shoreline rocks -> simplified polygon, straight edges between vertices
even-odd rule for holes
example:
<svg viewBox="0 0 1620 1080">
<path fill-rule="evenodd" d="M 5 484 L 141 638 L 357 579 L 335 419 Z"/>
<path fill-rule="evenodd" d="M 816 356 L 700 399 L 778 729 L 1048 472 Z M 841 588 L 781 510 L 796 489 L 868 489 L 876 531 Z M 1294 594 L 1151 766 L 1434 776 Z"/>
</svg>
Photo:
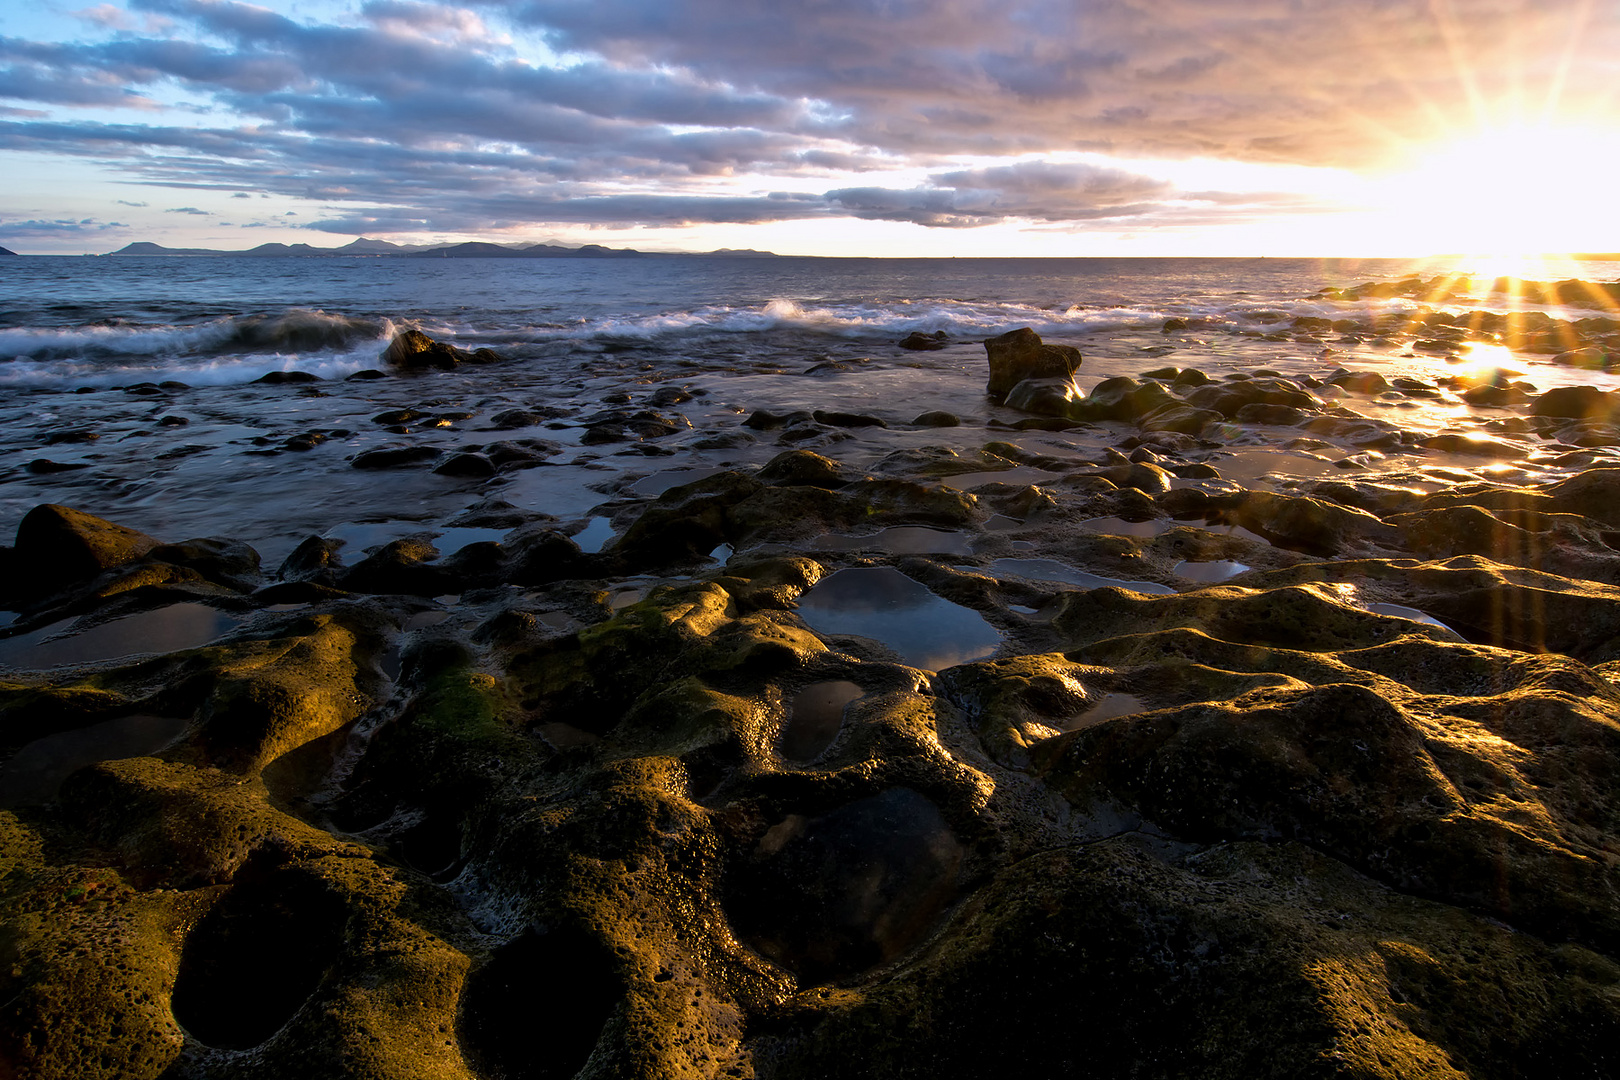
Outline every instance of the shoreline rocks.
<svg viewBox="0 0 1620 1080">
<path fill-rule="evenodd" d="M 614 536 L 592 553 L 566 534 L 582 527 L 492 501 L 473 519 L 508 531 L 449 552 L 422 533 L 356 552 L 311 536 L 267 583 L 250 548 L 218 538 L 171 543 L 55 504 L 31 511 L 4 566 L 48 583 L 0 638 L 13 663 L 0 680 L 0 909 L 14 963 L 0 971 L 0 1068 L 41 1077 L 482 1077 L 527 1069 L 537 1043 L 581 1075 L 820 1077 L 848 1068 L 966 1080 L 1014 1066 L 1031 1076 L 1508 1076 L 1612 1071 L 1620 1029 L 1620 868 L 1615 864 L 1620 685 L 1620 468 L 1589 469 L 1549 484 L 1459 483 L 1443 491 L 1331 473 L 1280 492 L 1241 488 L 1195 435 L 1162 431 L 1082 463 L 1048 445 L 904 446 L 864 470 L 803 447 L 601 509 Z M 1342 420 L 1300 383 L 1263 376 L 1196 387 L 1178 376 L 1107 383 L 1083 402 L 1136 422 L 1179 409 L 1234 423 L 1258 405 Z M 190 604 L 232 615 L 199 642 L 28 668 L 29 649 L 110 632 L 129 613 L 191 612 Z M 1000 648 L 908 667 L 895 633 L 947 634 L 953 608 L 994 629 Z M 845 569 L 868 575 L 851 609 L 898 620 L 821 633 L 807 614 Z M 7 779 L 52 748 L 78 747 L 46 797 L 10 798 Z M 788 746 L 796 710 L 830 688 L 841 703 L 812 752 Z M 1550 425 L 1589 416 L 1590 393 L 1550 399 Z M 816 421 L 761 415 L 757 431 Z"/>
</svg>

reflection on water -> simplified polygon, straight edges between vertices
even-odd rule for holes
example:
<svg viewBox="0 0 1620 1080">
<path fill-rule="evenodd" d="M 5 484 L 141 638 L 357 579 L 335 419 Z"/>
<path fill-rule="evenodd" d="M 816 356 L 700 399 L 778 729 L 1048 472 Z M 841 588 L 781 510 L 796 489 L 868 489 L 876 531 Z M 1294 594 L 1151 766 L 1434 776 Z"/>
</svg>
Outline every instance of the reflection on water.
<svg viewBox="0 0 1620 1080">
<path fill-rule="evenodd" d="M 1181 577 L 1200 583 L 1212 583 L 1221 582 L 1252 569 L 1247 565 L 1229 560 L 1215 560 L 1204 562 L 1184 561 L 1175 565 L 1172 572 Z"/>
<path fill-rule="evenodd" d="M 1172 526 L 1170 522 L 1162 519 L 1151 519 L 1144 521 L 1129 521 L 1116 517 L 1100 517 L 1079 522 L 1081 527 L 1097 532 L 1113 535 L 1122 535 L 1143 538 L 1152 538 L 1167 532 Z"/>
<path fill-rule="evenodd" d="M 1031 466 L 1017 466 L 1007 470 L 973 472 L 942 478 L 940 482 L 947 487 L 964 490 L 990 483 L 999 483 L 1022 486 L 1050 483 L 1062 475 Z"/>
<path fill-rule="evenodd" d="M 604 545 L 613 535 L 613 528 L 609 519 L 601 517 L 593 517 L 583 530 L 571 537 L 584 553 L 599 553 Z"/>
<path fill-rule="evenodd" d="M 810 547 L 819 550 L 849 551 L 853 550 L 874 551 L 890 554 L 936 554 L 965 555 L 971 552 L 970 540 L 960 532 L 936 529 L 923 526 L 895 526 L 864 536 L 850 536 L 828 533 L 815 538 Z"/>
<path fill-rule="evenodd" d="M 925 587 L 890 567 L 841 569 L 804 593 L 797 613 L 817 633 L 857 635 L 872 638 L 894 650 L 906 664 L 930 671 L 989 656 L 1001 644 L 997 631 L 976 612 L 935 596 Z"/>
<path fill-rule="evenodd" d="M 1419 609 L 1392 603 L 1375 603 L 1363 605 L 1368 612 L 1404 618 L 1439 628 L 1451 635 L 1453 639 L 1459 642 L 1467 641 L 1463 636 L 1450 627 Z"/>
<path fill-rule="evenodd" d="M 630 485 L 630 491 L 643 496 L 655 497 L 667 491 L 708 477 L 727 470 L 720 466 L 668 470 L 655 473 L 641 479 Z"/>
<path fill-rule="evenodd" d="M 993 561 L 989 568 L 992 575 L 1009 574 L 1036 580 L 1071 584 L 1086 588 L 1116 587 L 1149 594 L 1170 594 L 1175 591 L 1167 586 L 1154 582 L 1117 579 L 1096 575 L 1070 567 L 1056 560 L 1042 559 L 1001 558 Z"/>
<path fill-rule="evenodd" d="M 790 704 L 780 744 L 780 751 L 783 757 L 795 762 L 808 762 L 819 756 L 832 744 L 842 725 L 845 707 L 864 693 L 857 684 L 847 681 L 827 681 L 812 684 L 796 694 Z"/>
<path fill-rule="evenodd" d="M 1135 695 L 1126 693 L 1109 693 L 1088 709 L 1067 719 L 1062 725 L 1063 731 L 1074 731 L 1093 726 L 1107 720 L 1134 713 L 1144 711 L 1147 707 L 1143 701 Z"/>
<path fill-rule="evenodd" d="M 239 619 L 200 603 L 179 603 L 114 620 L 67 637 L 48 640 L 68 630 L 76 620 L 64 620 L 27 634 L 0 641 L 0 664 L 31 669 L 99 661 L 139 653 L 162 653 L 197 647 L 209 642 L 237 626 Z"/>
<path fill-rule="evenodd" d="M 392 520 L 380 522 L 348 522 L 330 528 L 323 534 L 326 539 L 342 540 L 350 551 L 361 552 L 410 536 L 431 536 L 430 541 L 441 555 L 449 555 L 472 543 L 500 541 L 508 530 L 489 528 L 465 527 L 434 528 L 419 521 Z"/>
<path fill-rule="evenodd" d="M 54 797 L 63 780 L 73 771 L 98 761 L 150 755 L 162 749 L 181 735 L 189 725 L 189 718 L 138 714 L 108 720 L 86 727 L 55 734 L 28 743 L 0 768 L 0 808 L 44 802 Z"/>
</svg>

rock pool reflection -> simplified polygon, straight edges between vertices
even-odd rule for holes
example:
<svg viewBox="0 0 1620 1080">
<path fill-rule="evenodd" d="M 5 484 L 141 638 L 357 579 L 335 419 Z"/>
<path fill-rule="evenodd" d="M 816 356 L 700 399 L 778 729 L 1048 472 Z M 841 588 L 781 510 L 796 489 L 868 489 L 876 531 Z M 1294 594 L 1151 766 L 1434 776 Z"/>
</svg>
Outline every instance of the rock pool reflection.
<svg viewBox="0 0 1620 1080">
<path fill-rule="evenodd" d="M 891 567 L 848 568 L 834 573 L 803 595 L 797 612 L 816 633 L 857 635 L 874 639 L 894 650 L 907 665 L 933 671 L 990 656 L 1000 644 L 999 633 L 976 612 L 933 595 L 928 589 Z"/>
<path fill-rule="evenodd" d="M 1148 581 L 1117 579 L 1088 573 L 1051 559 L 1002 558 L 994 561 L 988 568 L 993 575 L 1006 574 L 1021 576 L 1032 580 L 1056 582 L 1076 585 L 1086 588 L 1116 587 L 1149 594 L 1170 594 L 1176 591 L 1165 585 Z"/>
<path fill-rule="evenodd" d="M 240 620 L 204 604 L 190 602 L 174 604 L 113 620 L 66 637 L 56 637 L 74 625 L 70 619 L 0 642 L 0 664 L 24 668 L 42 668 L 104 660 L 132 654 L 169 652 L 201 646 L 234 628 Z"/>
<path fill-rule="evenodd" d="M 150 755 L 165 747 L 186 730 L 191 718 L 137 714 L 113 719 L 44 737 L 27 744 L 0 768 L 0 808 L 44 802 L 54 797 L 63 780 L 73 771 L 98 761 Z"/>
<path fill-rule="evenodd" d="M 791 701 L 780 744 L 783 757 L 795 762 L 808 762 L 820 755 L 831 745 L 841 728 L 846 706 L 864 693 L 856 683 L 841 680 L 815 683 L 798 692 Z"/>
<path fill-rule="evenodd" d="M 829 533 L 813 539 L 811 546 L 819 550 L 858 550 L 879 551 L 891 554 L 941 554 L 964 555 L 971 553 L 971 544 L 963 533 L 920 526 L 895 526 L 867 536 L 851 536 Z"/>
</svg>

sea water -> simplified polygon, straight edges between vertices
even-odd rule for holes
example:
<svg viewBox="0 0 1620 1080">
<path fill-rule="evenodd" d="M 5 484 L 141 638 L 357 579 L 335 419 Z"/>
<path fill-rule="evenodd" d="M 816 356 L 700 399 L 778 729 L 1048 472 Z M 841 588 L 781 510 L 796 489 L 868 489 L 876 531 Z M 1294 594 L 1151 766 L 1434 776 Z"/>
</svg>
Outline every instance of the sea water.
<svg viewBox="0 0 1620 1080">
<path fill-rule="evenodd" d="M 986 400 L 984 339 L 1021 326 L 1083 350 L 1080 386 L 1172 365 L 1221 376 L 1266 369 L 1291 377 L 1323 377 L 1340 367 L 1435 381 L 1463 360 L 1413 349 L 1411 338 L 1354 340 L 1291 331 L 1295 317 L 1339 319 L 1418 310 L 1414 298 L 1336 302 L 1315 295 L 1321 290 L 1463 267 L 1400 261 L 1232 260 L 915 260 L 652 257 L 605 260 L 163 257 L 24 257 L 0 261 L 0 449 L 0 540 L 38 502 L 62 502 L 168 539 L 225 534 L 256 545 L 270 569 L 303 538 L 359 522 L 397 535 L 443 530 L 466 508 L 499 499 L 584 527 L 599 504 L 654 495 L 684 475 L 761 465 L 784 448 L 773 435 L 742 426 L 753 411 L 830 410 L 874 415 L 888 426 L 839 429 L 837 446 L 810 446 L 862 471 L 895 450 L 943 445 L 962 452 L 1011 437 L 1035 454 L 1092 458 L 1118 434 L 1007 432 L 1023 416 Z M 397 444 L 476 450 L 504 440 L 525 440 L 543 462 L 486 479 L 436 475 L 426 467 L 369 470 L 350 465 L 361 452 Z M 376 368 L 392 335 L 409 326 L 466 349 L 493 348 L 503 359 L 493 366 L 357 380 L 347 377 Z M 1557 367 L 1546 356 L 1489 354 L 1540 387 L 1578 382 L 1620 387 L 1616 375 Z M 610 410 L 656 412 L 674 433 L 596 444 L 590 427 Z M 1442 429 L 1457 412 L 1419 399 L 1357 403 L 1410 427 Z M 1486 291 L 1429 305 L 1439 310 L 1510 310 L 1513 299 Z M 946 333 L 946 349 L 913 353 L 896 344 L 909 332 Z M 1613 264 L 1568 264 L 1546 275 L 1611 279 Z M 938 409 L 960 417 L 958 428 L 914 427 L 912 419 Z M 402 431 L 376 418 L 406 407 L 423 415 Z M 273 372 L 309 373 L 319 382 L 267 384 L 254 381 Z M 493 419 L 508 410 L 531 410 L 536 419 L 516 428 Z M 1571 321 L 1596 312 L 1547 308 Z M 1165 331 L 1166 319 L 1189 320 L 1190 328 Z"/>
</svg>

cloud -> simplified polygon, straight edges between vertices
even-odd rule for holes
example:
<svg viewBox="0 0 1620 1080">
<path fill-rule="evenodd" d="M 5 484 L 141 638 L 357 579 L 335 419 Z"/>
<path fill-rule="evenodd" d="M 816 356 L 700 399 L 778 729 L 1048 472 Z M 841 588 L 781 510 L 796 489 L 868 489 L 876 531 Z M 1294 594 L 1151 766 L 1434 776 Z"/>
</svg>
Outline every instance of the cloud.
<svg viewBox="0 0 1620 1080">
<path fill-rule="evenodd" d="M 170 208 L 164 211 L 165 213 L 176 214 L 182 214 L 200 216 L 210 216 L 211 212 L 194 207 L 186 207 Z"/>
<path fill-rule="evenodd" d="M 100 236 L 110 231 L 128 228 L 121 222 L 101 222 L 90 218 L 80 219 L 53 219 L 0 220 L 0 241 L 37 238 L 60 239 L 78 236 Z"/>
<path fill-rule="evenodd" d="M 1620 7 L 1569 0 L 1175 0 L 841 0 L 479 0 L 463 5 L 403 0 L 366 0 L 351 23 L 304 21 L 236 0 L 132 0 L 127 12 L 105 4 L 78 12 L 89 37 L 57 43 L 0 37 L 0 99 L 31 105 L 0 104 L 0 148 L 79 157 L 119 171 L 130 181 L 193 190 L 317 200 L 333 208 L 316 227 L 473 232 L 554 224 L 744 223 L 841 216 L 954 228 L 1009 221 L 1044 225 L 1305 211 L 1274 193 L 1182 192 L 1138 169 L 1072 163 L 1072 152 L 1369 167 L 1518 105 L 1539 109 L 1556 88 L 1563 108 L 1612 108 L 1609 56 L 1620 53 Z M 131 122 L 110 122 L 106 108 L 139 110 Z"/>
</svg>

